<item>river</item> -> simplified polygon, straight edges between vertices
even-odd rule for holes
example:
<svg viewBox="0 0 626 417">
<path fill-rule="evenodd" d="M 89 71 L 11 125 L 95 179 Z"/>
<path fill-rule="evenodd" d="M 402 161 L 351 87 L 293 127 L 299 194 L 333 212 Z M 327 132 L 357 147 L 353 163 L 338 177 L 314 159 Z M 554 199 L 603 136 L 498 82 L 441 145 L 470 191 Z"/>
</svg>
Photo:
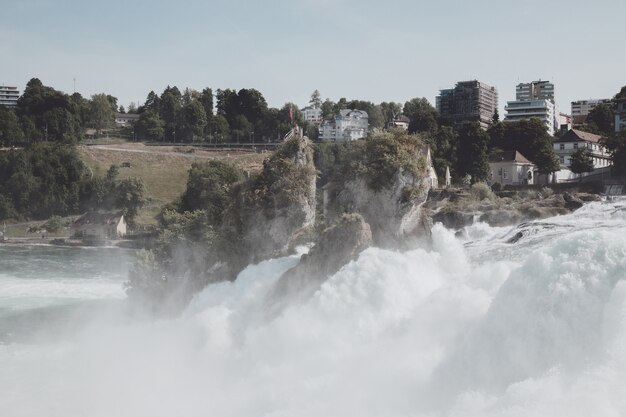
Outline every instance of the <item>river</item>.
<svg viewBox="0 0 626 417">
<path fill-rule="evenodd" d="M 572 214 L 505 228 L 493 228 L 479 222 L 457 235 L 436 224 L 431 248 L 400 253 L 371 247 L 327 281 L 310 299 L 288 306 L 278 314 L 268 315 L 267 295 L 282 273 L 297 263 L 297 256 L 270 260 L 245 269 L 235 282 L 211 285 L 197 295 L 180 317 L 165 319 L 137 318 L 127 309 L 122 285 L 133 258 L 130 252 L 94 249 L 0 246 L 0 415 L 17 416 L 556 416 L 626 416 L 626 202 L 590 203 Z"/>
</svg>

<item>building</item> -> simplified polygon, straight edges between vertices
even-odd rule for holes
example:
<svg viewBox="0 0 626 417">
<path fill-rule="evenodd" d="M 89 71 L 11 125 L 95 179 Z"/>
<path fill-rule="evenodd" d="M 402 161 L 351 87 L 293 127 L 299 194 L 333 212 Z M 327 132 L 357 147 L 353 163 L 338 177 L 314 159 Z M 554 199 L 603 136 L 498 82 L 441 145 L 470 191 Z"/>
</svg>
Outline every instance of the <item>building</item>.
<svg viewBox="0 0 626 417">
<path fill-rule="evenodd" d="M 457 82 L 453 89 L 448 89 L 440 90 L 440 94 L 436 99 L 436 106 L 442 119 L 457 128 L 465 122 L 479 122 L 482 128 L 486 129 L 491 125 L 498 106 L 498 94 L 496 88 L 475 80 L 469 81 Z"/>
<path fill-rule="evenodd" d="M 332 120 L 326 120 L 320 125 L 319 136 L 319 140 L 327 140 L 335 142 L 350 141 L 360 139 L 367 136 L 369 124 L 367 112 L 359 110 L 344 109 Z"/>
<path fill-rule="evenodd" d="M 626 129 L 626 97 L 615 99 L 615 132 L 619 132 Z"/>
<path fill-rule="evenodd" d="M 302 109 L 303 116 L 305 122 L 308 122 L 318 126 L 322 123 L 323 120 L 321 108 L 317 107 L 313 107 L 309 106 Z"/>
<path fill-rule="evenodd" d="M 79 218 L 70 225 L 70 234 L 73 238 L 77 238 L 87 240 L 104 240 L 121 238 L 125 236 L 127 231 L 126 223 L 122 212 L 112 213 L 108 213 L 88 212 Z"/>
<path fill-rule="evenodd" d="M 571 102 L 571 112 L 574 124 L 580 124 L 584 123 L 590 111 L 594 109 L 597 105 L 602 104 L 611 105 L 612 101 L 611 99 L 591 99 L 587 100 L 580 100 Z"/>
<path fill-rule="evenodd" d="M 554 84 L 548 81 L 537 80 L 526 83 L 521 83 L 516 86 L 516 100 L 507 102 L 505 109 L 507 113 L 504 119 L 505 122 L 528 120 L 534 118 L 541 120 L 546 127 L 549 134 L 554 135 L 555 131 L 561 127 L 560 113 L 557 108 L 555 102 L 555 89 Z"/>
<path fill-rule="evenodd" d="M 549 100 L 555 103 L 555 93 L 554 84 L 548 81 L 537 80 L 539 81 L 533 81 L 529 83 L 521 83 L 516 86 L 516 101 L 533 100 Z"/>
<path fill-rule="evenodd" d="M 139 120 L 140 116 L 139 114 L 125 113 L 116 113 L 115 116 L 115 123 L 117 127 L 128 127 L 133 125 Z"/>
<path fill-rule="evenodd" d="M 16 107 L 19 96 L 19 91 L 17 87 L 7 86 L 2 85 L 0 88 L 0 106 L 12 107 Z"/>
<path fill-rule="evenodd" d="M 552 101 L 545 99 L 539 99 L 535 100 L 523 100 L 509 101 L 505 107 L 507 113 L 504 119 L 504 122 L 511 122 L 523 120 L 528 120 L 534 118 L 539 119 L 546 127 L 548 132 L 551 136 L 554 135 L 555 129 L 555 111 L 556 111 L 554 103 Z"/>
<path fill-rule="evenodd" d="M 600 174 L 604 172 L 610 173 L 611 159 L 609 152 L 600 142 L 601 136 L 574 129 L 572 129 L 554 141 L 553 148 L 558 157 L 561 168 L 558 172 L 554 173 L 553 182 L 560 182 L 578 180 L 579 176 L 570 170 L 571 161 L 571 157 L 574 152 L 581 148 L 586 148 L 593 162 L 594 173 Z M 581 176 L 589 175 L 589 173 L 585 173 Z"/>
<path fill-rule="evenodd" d="M 387 123 L 387 128 L 395 128 L 407 131 L 409 127 L 410 120 L 407 116 L 403 115 L 399 115 Z"/>
<path fill-rule="evenodd" d="M 504 151 L 495 154 L 490 157 L 489 163 L 490 169 L 489 184 L 492 185 L 499 182 L 502 186 L 509 185 L 519 185 L 534 184 L 534 172 L 536 168 L 534 164 L 517 151 Z"/>
</svg>

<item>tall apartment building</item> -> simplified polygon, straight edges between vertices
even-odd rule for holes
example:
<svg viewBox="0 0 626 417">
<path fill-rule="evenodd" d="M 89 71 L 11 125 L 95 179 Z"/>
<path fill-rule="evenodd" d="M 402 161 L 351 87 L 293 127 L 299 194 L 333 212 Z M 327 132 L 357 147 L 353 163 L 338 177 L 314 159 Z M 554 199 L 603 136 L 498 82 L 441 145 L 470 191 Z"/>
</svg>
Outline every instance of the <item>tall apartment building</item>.
<svg viewBox="0 0 626 417">
<path fill-rule="evenodd" d="M 19 91 L 16 87 L 0 85 L 0 105 L 8 107 L 16 107 L 19 96 Z"/>
<path fill-rule="evenodd" d="M 571 102 L 571 112 L 573 119 L 573 123 L 577 124 L 581 124 L 585 122 L 586 118 L 590 111 L 594 109 L 598 104 L 604 104 L 611 105 L 612 101 L 611 99 L 591 99 L 589 100 L 580 100 Z"/>
<path fill-rule="evenodd" d="M 555 91 L 554 84 L 548 81 L 539 80 L 526 83 L 521 83 L 516 86 L 516 101 L 529 100 L 551 100 L 554 104 L 555 98 Z"/>
<path fill-rule="evenodd" d="M 555 105 L 551 100 L 543 99 L 537 99 L 535 100 L 523 100 L 509 101 L 505 107 L 507 113 L 504 120 L 506 122 L 511 122 L 523 120 L 528 120 L 534 118 L 541 120 L 546 127 L 548 132 L 551 136 L 554 135 L 555 129 L 556 112 Z"/>
<path fill-rule="evenodd" d="M 559 123 L 558 119 L 559 113 L 554 100 L 555 94 L 554 84 L 548 81 L 539 80 L 526 83 L 521 83 L 516 86 L 516 100 L 507 102 L 505 109 L 507 113 L 504 119 L 505 122 L 510 122 L 524 120 L 528 120 L 534 118 L 541 120 L 550 135 L 554 135 L 555 129 Z"/>
<path fill-rule="evenodd" d="M 466 122 L 479 122 L 482 128 L 487 129 L 492 122 L 495 113 L 498 105 L 498 94 L 496 88 L 476 80 L 457 82 L 454 88 L 448 89 L 440 90 L 440 94 L 436 99 L 436 106 L 442 119 L 456 127 L 461 125 Z"/>
</svg>

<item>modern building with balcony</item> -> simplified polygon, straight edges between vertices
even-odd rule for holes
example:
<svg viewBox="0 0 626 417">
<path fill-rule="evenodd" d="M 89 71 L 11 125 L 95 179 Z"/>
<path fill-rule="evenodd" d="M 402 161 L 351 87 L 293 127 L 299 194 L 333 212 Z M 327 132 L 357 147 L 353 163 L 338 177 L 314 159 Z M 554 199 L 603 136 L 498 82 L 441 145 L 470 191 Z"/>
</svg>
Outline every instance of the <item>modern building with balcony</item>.
<svg viewBox="0 0 626 417">
<path fill-rule="evenodd" d="M 523 100 L 509 101 L 505 107 L 506 113 L 504 120 L 504 122 L 513 122 L 523 120 L 527 120 L 535 118 L 540 120 L 545 125 L 548 132 L 551 136 L 554 135 L 555 129 L 555 123 L 556 113 L 555 105 L 551 100 L 545 99 L 539 99 L 535 100 Z"/>
<path fill-rule="evenodd" d="M 454 88 L 441 90 L 439 95 L 436 99 L 436 106 L 442 120 L 457 128 L 467 122 L 479 122 L 483 129 L 487 129 L 491 124 L 498 105 L 498 94 L 496 88 L 476 80 L 457 82 Z"/>
<path fill-rule="evenodd" d="M 359 110 L 343 109 L 332 120 L 326 120 L 320 125 L 319 134 L 319 139 L 336 142 L 351 141 L 363 138 L 368 134 L 369 120 L 367 112 Z"/>
<path fill-rule="evenodd" d="M 17 102 L 20 95 L 17 87 L 8 86 L 0 85 L 0 106 L 11 107 L 17 106 Z"/>
</svg>

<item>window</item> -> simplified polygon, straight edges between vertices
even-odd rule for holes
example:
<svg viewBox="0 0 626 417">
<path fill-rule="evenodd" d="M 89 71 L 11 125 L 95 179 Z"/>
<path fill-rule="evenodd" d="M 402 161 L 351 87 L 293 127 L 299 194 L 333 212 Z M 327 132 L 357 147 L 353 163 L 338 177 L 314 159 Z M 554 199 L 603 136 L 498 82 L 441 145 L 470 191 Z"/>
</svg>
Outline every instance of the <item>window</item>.
<svg viewBox="0 0 626 417">
<path fill-rule="evenodd" d="M 573 147 L 575 148 L 573 149 L 578 149 L 578 143 L 574 143 Z"/>
<path fill-rule="evenodd" d="M 565 148 L 565 144 L 561 143 L 559 146 L 560 151 L 561 150 L 564 150 Z"/>
<path fill-rule="evenodd" d="M 564 157 L 562 156 L 558 158 L 560 159 L 560 164 L 564 164 Z"/>
<path fill-rule="evenodd" d="M 504 179 L 507 179 L 507 169 L 503 169 L 502 174 Z"/>
</svg>

